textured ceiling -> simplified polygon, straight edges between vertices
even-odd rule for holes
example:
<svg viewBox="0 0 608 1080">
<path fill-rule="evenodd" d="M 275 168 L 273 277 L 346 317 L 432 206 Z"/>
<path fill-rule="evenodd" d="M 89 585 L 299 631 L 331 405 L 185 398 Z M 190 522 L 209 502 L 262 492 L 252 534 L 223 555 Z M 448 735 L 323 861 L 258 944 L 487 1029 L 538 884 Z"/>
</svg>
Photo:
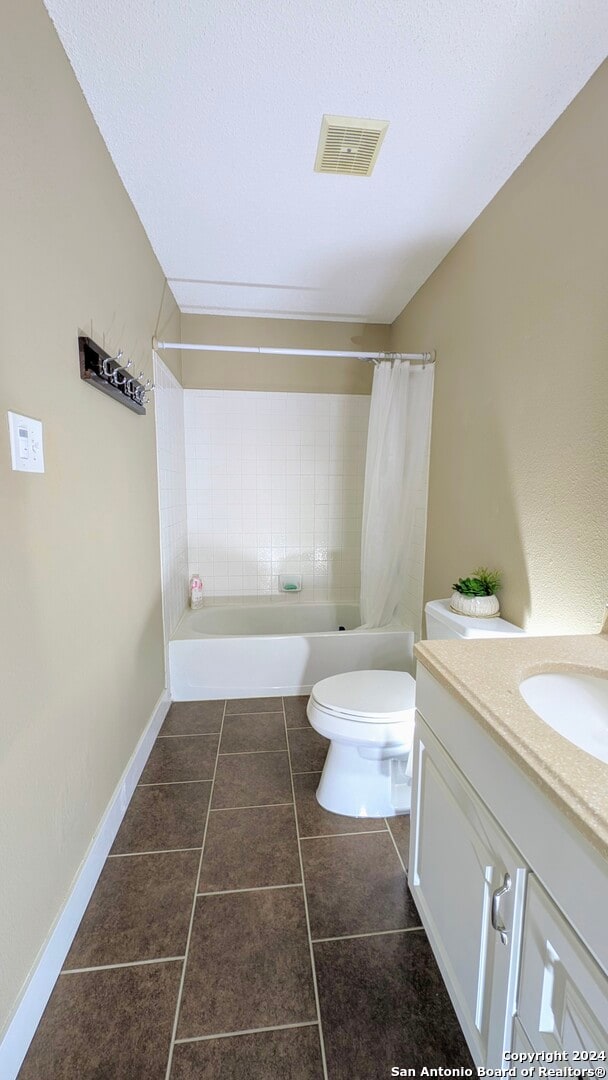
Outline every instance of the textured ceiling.
<svg viewBox="0 0 608 1080">
<path fill-rule="evenodd" d="M 182 310 L 229 314 L 251 314 L 390 322 L 598 67 L 608 50 L 608 4 L 603 0 L 300 0 L 286 5 L 284 0 L 46 0 L 46 4 L 114 161 Z M 312 171 L 323 112 L 391 121 L 372 178 L 325 175 Z"/>
</svg>

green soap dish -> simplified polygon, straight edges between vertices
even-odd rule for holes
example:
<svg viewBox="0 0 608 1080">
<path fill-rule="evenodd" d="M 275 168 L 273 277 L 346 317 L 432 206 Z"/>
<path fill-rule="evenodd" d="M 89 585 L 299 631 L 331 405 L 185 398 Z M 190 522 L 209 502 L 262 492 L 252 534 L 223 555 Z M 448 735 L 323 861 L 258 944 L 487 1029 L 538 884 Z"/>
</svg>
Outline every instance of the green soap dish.
<svg viewBox="0 0 608 1080">
<path fill-rule="evenodd" d="M 281 574 L 278 579 L 279 591 L 292 592 L 301 592 L 302 584 L 301 576 L 296 574 Z"/>
</svg>

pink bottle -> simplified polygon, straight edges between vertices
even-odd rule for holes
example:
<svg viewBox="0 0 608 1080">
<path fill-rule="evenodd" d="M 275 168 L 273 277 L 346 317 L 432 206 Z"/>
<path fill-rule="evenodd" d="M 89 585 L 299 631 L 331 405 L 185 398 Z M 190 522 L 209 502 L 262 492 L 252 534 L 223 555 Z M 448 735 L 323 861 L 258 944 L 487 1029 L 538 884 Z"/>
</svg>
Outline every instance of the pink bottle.
<svg viewBox="0 0 608 1080">
<path fill-rule="evenodd" d="M 203 606 L 203 584 L 199 574 L 194 574 L 190 580 L 190 605 L 192 609 L 197 609 Z"/>
</svg>

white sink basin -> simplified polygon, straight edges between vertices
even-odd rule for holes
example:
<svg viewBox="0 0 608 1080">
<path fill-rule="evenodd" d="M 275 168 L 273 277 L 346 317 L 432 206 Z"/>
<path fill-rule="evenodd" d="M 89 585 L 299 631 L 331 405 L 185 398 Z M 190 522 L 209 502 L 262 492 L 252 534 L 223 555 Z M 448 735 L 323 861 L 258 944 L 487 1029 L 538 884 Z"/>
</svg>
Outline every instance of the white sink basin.
<svg viewBox="0 0 608 1080">
<path fill-rule="evenodd" d="M 599 677 L 575 673 L 553 672 L 530 676 L 521 682 L 519 688 L 522 697 L 539 718 L 572 743 L 602 761 L 608 763 L 608 678 Z"/>
</svg>

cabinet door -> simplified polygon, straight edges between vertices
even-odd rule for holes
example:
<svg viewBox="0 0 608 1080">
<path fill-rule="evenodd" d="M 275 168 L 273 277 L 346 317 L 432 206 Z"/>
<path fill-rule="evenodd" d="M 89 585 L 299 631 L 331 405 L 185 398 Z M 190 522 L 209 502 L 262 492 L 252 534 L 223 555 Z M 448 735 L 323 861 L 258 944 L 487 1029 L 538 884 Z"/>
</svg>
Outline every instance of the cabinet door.
<svg viewBox="0 0 608 1080">
<path fill-rule="evenodd" d="M 410 877 L 409 882 L 438 963 L 474 1059 L 478 1066 L 504 1067 L 504 1052 L 510 1049 L 517 980 L 523 906 L 527 868 L 508 839 L 421 718 L 417 717 L 414 760 Z M 502 934 L 492 926 L 493 902 L 497 905 L 499 889 L 503 891 L 493 917 L 497 927 L 504 927 Z"/>
<path fill-rule="evenodd" d="M 608 1052 L 608 978 L 602 971 L 556 906 L 537 881 L 532 880 L 526 903 L 518 1016 L 536 1052 L 565 1052 L 568 1056 L 567 1065 L 577 1067 L 577 1056 L 583 1052 L 593 1055 Z M 583 1057 L 578 1059 L 581 1068 L 593 1068 L 593 1062 Z"/>
</svg>

